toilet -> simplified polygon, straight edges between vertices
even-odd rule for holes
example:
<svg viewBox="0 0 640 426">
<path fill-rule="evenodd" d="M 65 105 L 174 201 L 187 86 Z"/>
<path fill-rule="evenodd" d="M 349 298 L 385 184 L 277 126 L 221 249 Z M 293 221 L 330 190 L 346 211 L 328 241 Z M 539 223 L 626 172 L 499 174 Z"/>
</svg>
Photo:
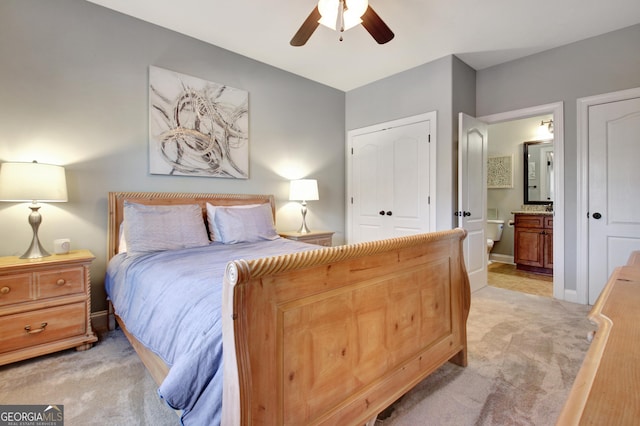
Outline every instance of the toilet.
<svg viewBox="0 0 640 426">
<path fill-rule="evenodd" d="M 489 219 L 486 223 L 485 230 L 487 241 L 487 261 L 489 265 L 491 262 L 489 259 L 490 253 L 493 248 L 495 241 L 500 241 L 502 234 L 504 226 L 504 220 L 493 219 Z"/>
</svg>

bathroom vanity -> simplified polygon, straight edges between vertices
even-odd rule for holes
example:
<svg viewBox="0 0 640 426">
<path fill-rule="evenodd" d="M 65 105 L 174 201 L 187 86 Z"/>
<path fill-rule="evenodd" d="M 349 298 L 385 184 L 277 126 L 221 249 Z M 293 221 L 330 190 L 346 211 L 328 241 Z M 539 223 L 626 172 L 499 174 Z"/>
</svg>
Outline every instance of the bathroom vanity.
<svg viewBox="0 0 640 426">
<path fill-rule="evenodd" d="M 514 244 L 514 260 L 518 269 L 542 274 L 553 275 L 553 213 L 544 211 L 527 211 L 517 212 L 512 212 L 515 217 Z"/>
</svg>

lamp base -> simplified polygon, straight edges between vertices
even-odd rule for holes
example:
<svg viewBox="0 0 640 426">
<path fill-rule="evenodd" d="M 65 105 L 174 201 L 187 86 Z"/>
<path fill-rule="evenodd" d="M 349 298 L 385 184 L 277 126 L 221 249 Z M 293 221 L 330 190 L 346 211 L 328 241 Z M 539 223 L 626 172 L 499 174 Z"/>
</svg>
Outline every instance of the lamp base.
<svg viewBox="0 0 640 426">
<path fill-rule="evenodd" d="M 34 239 L 27 251 L 19 258 L 24 259 L 33 259 L 47 257 L 52 255 L 44 249 L 40 243 L 36 235 L 34 235 Z"/>
<path fill-rule="evenodd" d="M 301 234 L 305 234 L 310 232 L 310 230 L 307 226 L 304 220 L 301 226 L 298 230 L 297 232 Z"/>
<path fill-rule="evenodd" d="M 29 217 L 29 222 L 32 227 L 33 233 L 33 237 L 30 246 L 24 254 L 19 258 L 24 259 L 35 259 L 50 256 L 50 253 L 45 250 L 42 246 L 38 238 L 37 232 L 41 222 L 41 216 L 38 211 L 40 206 L 36 204 L 29 205 L 29 207 L 32 211 Z"/>
<path fill-rule="evenodd" d="M 306 223 L 306 218 L 307 210 L 306 201 L 302 201 L 301 206 L 302 222 L 301 226 L 298 230 L 297 232 L 301 234 L 305 234 L 310 232 L 310 230 L 308 227 Z"/>
</svg>

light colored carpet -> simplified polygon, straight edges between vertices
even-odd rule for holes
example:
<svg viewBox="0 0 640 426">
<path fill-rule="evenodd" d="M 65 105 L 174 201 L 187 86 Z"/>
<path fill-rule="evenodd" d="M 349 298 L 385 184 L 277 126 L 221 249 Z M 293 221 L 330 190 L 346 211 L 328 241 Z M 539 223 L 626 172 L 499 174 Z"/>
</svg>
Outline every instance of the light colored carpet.
<svg viewBox="0 0 640 426">
<path fill-rule="evenodd" d="M 588 347 L 585 334 L 594 328 L 586 318 L 588 307 L 491 287 L 474 292 L 468 325 L 469 363 L 466 369 L 447 363 L 392 406 L 392 414 L 377 424 L 386 426 L 421 425 L 554 425 Z M 121 425 L 179 425 L 178 416 L 157 397 L 156 386 L 121 332 L 117 330 L 106 334 L 94 348 L 86 352 L 66 351 L 0 367 L 0 404 L 64 404 L 66 426 L 98 424 Z"/>
<path fill-rule="evenodd" d="M 119 329 L 101 336 L 99 342 L 91 349 L 80 353 L 73 349 L 0 367 L 0 403 L 7 404 L 64 405 L 64 418 L 66 426 L 83 425 L 108 425 L 112 426 L 149 425 L 159 426 L 180 424 L 178 415 L 157 396 L 155 383 L 122 333 Z"/>
<path fill-rule="evenodd" d="M 586 318 L 591 307 L 563 302 L 544 297 L 491 287 L 486 287 L 473 294 L 468 326 L 468 366 L 464 368 L 448 363 L 427 378 L 395 404 L 391 416 L 379 423 L 385 426 L 446 425 L 554 425 L 588 349 L 587 333 L 595 328 Z"/>
</svg>

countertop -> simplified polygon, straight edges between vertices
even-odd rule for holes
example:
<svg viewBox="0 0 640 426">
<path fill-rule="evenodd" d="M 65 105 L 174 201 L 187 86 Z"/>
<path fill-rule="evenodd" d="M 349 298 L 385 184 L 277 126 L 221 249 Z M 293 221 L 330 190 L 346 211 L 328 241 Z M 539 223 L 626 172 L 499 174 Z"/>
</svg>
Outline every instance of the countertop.
<svg viewBox="0 0 640 426">
<path fill-rule="evenodd" d="M 552 211 L 546 211 L 526 210 L 515 210 L 517 211 L 512 211 L 511 214 L 517 214 L 538 215 L 547 215 L 551 216 L 555 213 Z"/>
</svg>

